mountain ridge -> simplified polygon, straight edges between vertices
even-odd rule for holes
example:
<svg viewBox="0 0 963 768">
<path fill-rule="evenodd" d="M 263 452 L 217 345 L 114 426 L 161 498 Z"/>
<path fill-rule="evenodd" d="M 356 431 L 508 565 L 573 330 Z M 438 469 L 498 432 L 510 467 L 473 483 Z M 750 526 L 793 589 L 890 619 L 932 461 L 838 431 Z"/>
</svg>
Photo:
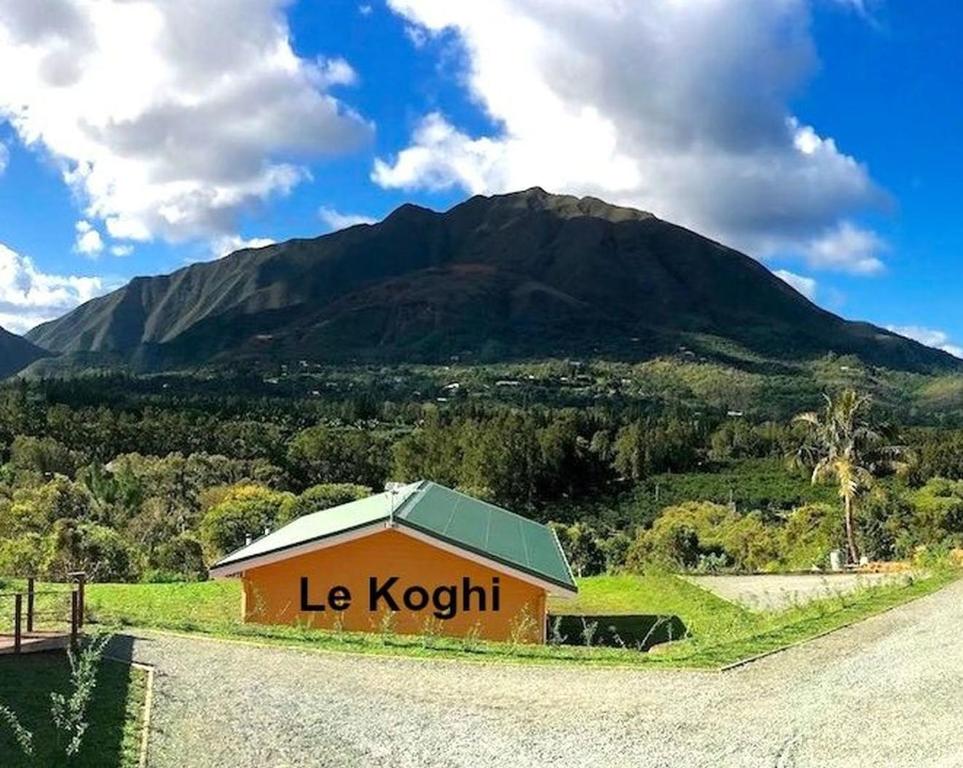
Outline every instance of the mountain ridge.
<svg viewBox="0 0 963 768">
<path fill-rule="evenodd" d="M 50 356 L 49 352 L 33 344 L 21 336 L 11 333 L 0 326 L 0 379 L 16 374 L 37 360 Z"/>
<path fill-rule="evenodd" d="M 866 323 L 848 321 L 818 307 L 748 256 L 646 212 L 612 205 L 596 198 L 554 195 L 536 188 L 492 197 L 474 196 L 443 213 L 405 203 L 378 224 L 360 224 L 323 236 L 238 251 L 218 261 L 192 265 L 167 275 L 136 278 L 126 285 L 26 334 L 29 341 L 59 353 L 105 353 L 147 370 L 226 364 L 239 360 L 311 358 L 323 362 L 412 360 L 439 363 L 454 355 L 470 354 L 481 360 L 568 355 L 597 355 L 643 359 L 707 337 L 771 358 L 814 357 L 829 352 L 855 354 L 868 363 L 905 370 L 949 370 L 963 367 L 954 357 Z"/>
</svg>

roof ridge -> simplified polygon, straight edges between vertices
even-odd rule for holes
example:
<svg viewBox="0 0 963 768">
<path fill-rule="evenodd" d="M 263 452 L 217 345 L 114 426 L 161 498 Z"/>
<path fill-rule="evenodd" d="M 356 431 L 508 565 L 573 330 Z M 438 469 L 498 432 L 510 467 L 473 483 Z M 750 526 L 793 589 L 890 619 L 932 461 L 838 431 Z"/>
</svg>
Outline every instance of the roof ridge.
<svg viewBox="0 0 963 768">
<path fill-rule="evenodd" d="M 428 487 L 429 481 L 420 480 L 405 487 L 415 486 L 405 497 L 393 512 L 393 517 L 398 518 L 412 510 L 416 504 L 416 499 L 423 497 Z"/>
</svg>

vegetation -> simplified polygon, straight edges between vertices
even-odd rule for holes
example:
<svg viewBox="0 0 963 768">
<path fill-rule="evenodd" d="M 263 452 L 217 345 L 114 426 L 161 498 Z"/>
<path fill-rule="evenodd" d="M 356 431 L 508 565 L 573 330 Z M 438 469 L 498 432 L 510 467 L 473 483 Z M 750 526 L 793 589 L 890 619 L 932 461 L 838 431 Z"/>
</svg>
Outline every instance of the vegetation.
<svg viewBox="0 0 963 768">
<path fill-rule="evenodd" d="M 100 768 L 107 765 L 132 768 L 138 764 L 146 680 L 143 672 L 121 663 L 112 661 L 96 662 L 92 657 L 79 655 L 73 664 L 64 654 L 37 654 L 18 657 L 0 657 L 0 712 L 5 710 L 13 716 L 7 722 L 0 713 L 0 752 L 4 768 Z"/>
<path fill-rule="evenodd" d="M 753 612 L 731 604 L 674 575 L 651 571 L 641 575 L 596 576 L 579 579 L 579 596 L 573 600 L 551 601 L 550 610 L 579 614 L 637 613 L 679 616 L 690 632 L 690 637 L 651 654 L 613 648 L 548 647 L 486 642 L 473 638 L 447 638 L 426 627 L 426 635 L 397 635 L 389 628 L 376 634 L 243 624 L 239 619 L 240 585 L 235 581 L 188 584 L 91 585 L 88 603 L 94 620 L 276 644 L 297 645 L 323 650 L 439 656 L 507 657 L 525 661 L 578 661 L 582 663 L 682 667 L 719 667 L 836 629 L 914 598 L 929 594 L 957 577 L 957 572 L 941 566 L 939 560 L 930 560 L 925 576 L 908 576 L 901 582 L 885 586 L 865 587 L 851 594 L 834 594 L 828 586 L 826 598 L 778 612 Z"/>
<path fill-rule="evenodd" d="M 898 463 L 901 452 L 900 447 L 882 444 L 884 436 L 870 425 L 867 414 L 870 399 L 848 388 L 834 399 L 827 396 L 825 409 L 822 415 L 811 412 L 800 414 L 794 420 L 807 426 L 806 439 L 796 453 L 797 460 L 812 467 L 812 480 L 814 484 L 825 478 L 832 478 L 838 485 L 840 497 L 843 501 L 846 540 L 851 563 L 859 563 L 855 514 L 856 500 L 871 488 L 876 473 L 881 467 L 890 470 L 906 466 Z"/>
<path fill-rule="evenodd" d="M 771 570 L 825 568 L 830 551 L 845 544 L 845 515 L 835 520 L 827 511 L 839 492 L 811 470 L 821 457 L 825 468 L 841 466 L 838 457 L 856 450 L 859 488 L 851 498 L 854 545 L 871 558 L 908 558 L 917 547 L 948 548 L 963 543 L 963 523 L 955 505 L 963 431 L 935 424 L 905 426 L 885 441 L 871 440 L 871 423 L 893 423 L 900 391 L 912 390 L 915 373 L 875 379 L 855 361 L 835 359 L 809 369 L 816 382 L 864 383 L 877 395 L 872 404 L 858 396 L 850 447 L 826 448 L 832 409 L 814 421 L 793 421 L 790 415 L 820 395 L 803 389 L 780 401 L 770 375 L 766 392 L 782 413 L 737 411 L 722 404 L 726 388 L 731 402 L 743 402 L 743 385 L 752 391 L 754 374 L 741 374 L 727 384 L 710 364 L 679 365 L 666 360 L 631 366 L 608 363 L 552 362 L 468 368 L 347 369 L 290 373 L 273 384 L 255 378 L 236 380 L 228 390 L 220 379 L 123 377 L 17 382 L 0 390 L 0 575 L 62 578 L 69 570 L 87 570 L 93 581 L 177 581 L 203 579 L 212 560 L 295 517 L 364 496 L 390 480 L 431 479 L 554 524 L 578 572 L 585 575 L 643 568 L 649 561 L 672 567 L 708 570 Z M 874 450 L 884 443 L 907 445 L 904 471 L 893 475 L 893 455 Z M 784 458 L 802 446 L 807 468 L 788 466 Z"/>
</svg>

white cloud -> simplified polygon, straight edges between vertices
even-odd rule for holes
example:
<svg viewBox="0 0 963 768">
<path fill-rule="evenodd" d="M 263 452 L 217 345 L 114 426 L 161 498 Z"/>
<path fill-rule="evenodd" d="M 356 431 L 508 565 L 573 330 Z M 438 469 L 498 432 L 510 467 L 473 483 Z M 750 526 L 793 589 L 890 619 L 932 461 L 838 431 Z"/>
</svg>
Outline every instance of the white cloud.
<svg viewBox="0 0 963 768">
<path fill-rule="evenodd" d="M 934 348 L 940 349 L 959 358 L 963 358 L 963 347 L 953 343 L 949 335 L 945 331 L 912 325 L 910 326 L 887 326 L 888 330 Z"/>
<path fill-rule="evenodd" d="M 125 257 L 133 253 L 134 247 L 130 244 L 118 244 L 111 246 L 110 251 L 112 255 L 119 257 Z"/>
<path fill-rule="evenodd" d="M 63 276 L 41 272 L 28 257 L 22 256 L 0 243 L 0 325 L 12 332 L 22 333 L 44 321 L 58 317 L 79 305 L 115 287 L 100 277 Z"/>
<path fill-rule="evenodd" d="M 774 274 L 794 288 L 797 291 L 810 300 L 814 300 L 817 288 L 817 281 L 809 277 L 799 275 L 789 271 L 781 269 L 774 271 Z"/>
<path fill-rule="evenodd" d="M 810 266 L 820 269 L 835 270 L 867 275 L 878 273 L 884 269 L 884 265 L 877 255 L 886 249 L 886 245 L 878 235 L 871 231 L 858 227 L 847 221 L 842 221 L 836 227 L 806 243 L 803 251 Z"/>
<path fill-rule="evenodd" d="M 359 13 L 363 16 L 369 16 L 372 14 L 373 10 L 372 6 L 369 4 L 362 4 L 358 6 Z"/>
<path fill-rule="evenodd" d="M 75 224 L 76 234 L 75 251 L 87 256 L 96 257 L 104 249 L 104 244 L 101 236 L 98 230 L 86 220 L 80 220 Z"/>
<path fill-rule="evenodd" d="M 4 172 L 8 164 L 9 160 L 9 150 L 5 143 L 0 142 L 0 175 Z"/>
<path fill-rule="evenodd" d="M 235 234 L 221 236 L 212 240 L 210 244 L 210 251 L 213 258 L 221 258 L 237 251 L 247 249 L 259 248 L 273 245 L 276 241 L 269 238 L 253 238 L 247 239 Z"/>
<path fill-rule="evenodd" d="M 355 83 L 356 75 L 344 59 L 307 60 L 294 53 L 284 12 L 289 0 L 126 0 L 46 0 L 42 2 L 0 0 L 0 72 L 16 72 L 16 77 L 0 77 L 0 118 L 8 119 L 23 142 L 52 156 L 62 167 L 64 178 L 86 203 L 85 218 L 102 221 L 111 237 L 142 241 L 158 236 L 171 240 L 231 233 L 239 213 L 274 195 L 286 193 L 309 175 L 305 165 L 311 158 L 350 151 L 369 138 L 373 127 L 328 92 L 328 88 Z"/>
<path fill-rule="evenodd" d="M 340 212 L 332 208 L 326 207 L 321 207 L 318 211 L 319 218 L 329 227 L 331 231 L 335 231 L 359 224 L 371 224 L 377 220 L 364 215 Z"/>
<path fill-rule="evenodd" d="M 409 148 L 375 163 L 371 177 L 381 186 L 401 189 L 459 187 L 473 193 L 496 193 L 539 185 L 551 191 L 596 195 L 615 203 L 643 208 L 763 257 L 776 253 L 810 256 L 816 240 L 884 199 L 865 167 L 792 113 L 788 105 L 817 63 L 810 31 L 810 0 L 648 0 L 643 4 L 612 0 L 488 0 L 484 3 L 456 3 L 445 0 L 389 0 L 389 5 L 409 23 L 436 37 L 457 39 L 464 51 L 464 78 L 471 95 L 496 127 L 485 135 L 471 136 L 437 112 L 425 115 L 415 127 Z M 831 266 L 867 273 L 872 256 L 860 251 L 851 267 L 837 260 Z"/>
</svg>

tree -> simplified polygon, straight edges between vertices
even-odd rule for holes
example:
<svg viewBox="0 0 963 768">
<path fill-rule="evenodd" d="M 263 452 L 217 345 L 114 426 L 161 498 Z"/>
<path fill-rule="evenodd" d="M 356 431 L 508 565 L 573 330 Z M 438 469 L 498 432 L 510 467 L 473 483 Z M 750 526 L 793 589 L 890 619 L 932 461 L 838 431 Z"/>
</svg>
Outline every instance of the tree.
<svg viewBox="0 0 963 768">
<path fill-rule="evenodd" d="M 278 492 L 257 485 L 240 485 L 228 489 L 222 500 L 207 511 L 200 525 L 200 538 L 211 559 L 216 559 L 243 546 L 248 537 L 257 538 L 264 534 L 266 530 L 274 527 L 279 519 L 287 519 L 288 509 L 294 502 L 295 498 L 291 493 Z"/>
<path fill-rule="evenodd" d="M 601 573 L 605 570 L 605 555 L 596 532 L 584 522 L 577 522 L 571 525 L 567 525 L 556 523 L 550 523 L 569 562 L 576 576 L 580 577 L 594 575 Z"/>
<path fill-rule="evenodd" d="M 37 472 L 45 477 L 57 475 L 73 476 L 77 466 L 77 456 L 58 441 L 48 437 L 40 438 L 30 436 L 16 435 L 10 450 L 10 464 L 17 470 Z"/>
<path fill-rule="evenodd" d="M 388 470 L 388 445 L 384 438 L 359 429 L 343 430 L 333 430 L 323 426 L 317 426 L 304 430 L 295 436 L 288 447 L 287 458 L 292 472 L 305 487 L 322 483 L 351 483 L 379 488 L 384 486 Z"/>
<path fill-rule="evenodd" d="M 153 557 L 152 564 L 166 575 L 193 581 L 202 580 L 206 577 L 207 572 L 204 561 L 202 545 L 196 538 L 187 534 L 182 534 L 160 545 Z"/>
<path fill-rule="evenodd" d="M 45 571 L 48 578 L 60 580 L 73 571 L 85 571 L 90 581 L 119 582 L 131 580 L 135 574 L 133 552 L 117 532 L 107 527 L 70 519 L 61 519 L 56 522 L 46 540 Z"/>
<path fill-rule="evenodd" d="M 885 469 L 896 469 L 904 466 L 900 459 L 905 450 L 899 446 L 887 445 L 882 432 L 872 426 L 868 415 L 871 399 L 848 388 L 835 398 L 824 395 L 826 403 L 823 413 L 809 412 L 797 415 L 792 421 L 805 427 L 804 437 L 793 458 L 796 463 L 811 469 L 811 479 L 813 484 L 832 478 L 838 485 L 838 493 L 843 502 L 844 519 L 847 547 L 850 561 L 857 564 L 860 554 L 856 535 L 855 506 L 860 497 L 872 486 L 875 473 Z"/>
</svg>

